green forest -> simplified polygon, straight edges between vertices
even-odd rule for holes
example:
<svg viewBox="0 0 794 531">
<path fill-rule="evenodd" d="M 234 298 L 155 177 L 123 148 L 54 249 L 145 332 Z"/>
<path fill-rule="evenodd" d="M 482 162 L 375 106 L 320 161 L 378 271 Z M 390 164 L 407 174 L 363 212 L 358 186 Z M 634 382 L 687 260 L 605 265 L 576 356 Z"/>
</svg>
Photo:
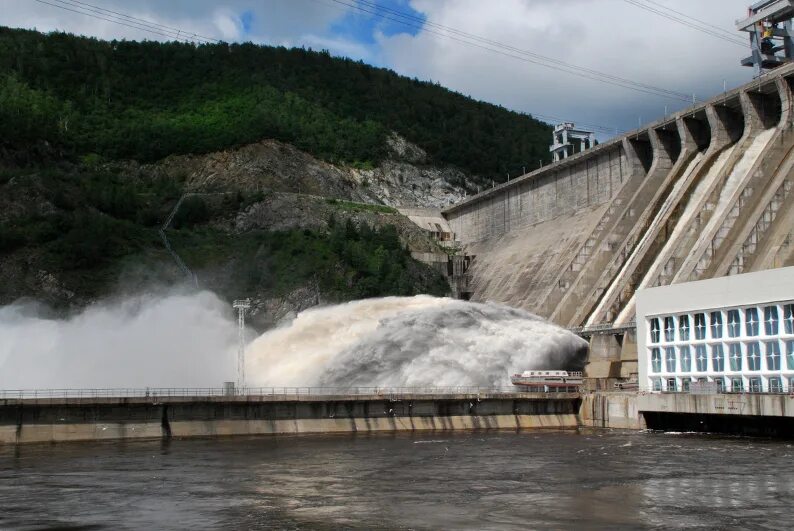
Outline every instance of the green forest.
<svg viewBox="0 0 794 531">
<path fill-rule="evenodd" d="M 472 175 L 503 180 L 506 173 L 548 157 L 549 125 L 531 117 L 466 97 L 430 82 L 402 77 L 389 70 L 311 50 L 241 44 L 196 45 L 184 43 L 104 41 L 61 33 L 43 34 L 35 31 L 0 28 L 0 162 L 27 165 L 51 158 L 156 160 L 171 154 L 200 153 L 235 147 L 267 138 L 284 141 L 327 161 L 350 164 L 375 164 L 385 156 L 386 138 L 393 130 L 424 149 L 435 164 L 453 165 Z"/>
<path fill-rule="evenodd" d="M 182 192 L 183 183 L 169 178 L 141 180 L 104 170 L 91 170 L 83 166 L 78 174 L 53 167 L 30 175 L 0 172 L 0 202 L 19 212 L 6 223 L 0 223 L 0 256 L 20 264 L 15 276 L 0 283 L 0 305 L 30 292 L 21 284 L 33 268 L 51 272 L 82 297 L 95 298 L 111 291 L 125 272 L 135 271 L 135 278 L 125 280 L 145 287 L 150 282 L 179 282 L 185 279 L 166 252 L 157 231 Z M 216 290 L 230 300 L 255 293 L 278 297 L 304 286 L 315 285 L 326 300 L 347 300 L 385 295 L 446 294 L 449 288 L 441 274 L 412 259 L 393 224 L 374 227 L 367 223 L 351 223 L 350 210 L 372 211 L 395 217 L 400 215 L 387 207 L 327 199 L 335 212 L 327 221 L 327 229 L 252 230 L 241 232 L 226 230 L 223 222 L 254 202 L 262 200 L 261 192 L 234 192 L 212 202 L 199 195 L 186 198 L 167 232 L 172 245 L 202 280 L 202 285 Z M 42 213 L 37 204 L 53 205 Z"/>
</svg>

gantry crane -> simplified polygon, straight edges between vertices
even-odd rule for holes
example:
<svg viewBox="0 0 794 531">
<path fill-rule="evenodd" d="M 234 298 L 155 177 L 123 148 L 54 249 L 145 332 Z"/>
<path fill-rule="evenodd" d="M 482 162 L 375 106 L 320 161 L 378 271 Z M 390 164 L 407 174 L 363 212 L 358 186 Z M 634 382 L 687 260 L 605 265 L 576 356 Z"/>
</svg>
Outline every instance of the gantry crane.
<svg viewBox="0 0 794 531">
<path fill-rule="evenodd" d="M 794 0 L 763 0 L 750 6 L 747 18 L 736 22 L 737 30 L 749 32 L 750 39 L 751 55 L 741 60 L 741 65 L 754 67 L 756 77 L 769 70 L 790 62 L 794 59 L 794 28 L 792 24 L 794 17 Z"/>
</svg>

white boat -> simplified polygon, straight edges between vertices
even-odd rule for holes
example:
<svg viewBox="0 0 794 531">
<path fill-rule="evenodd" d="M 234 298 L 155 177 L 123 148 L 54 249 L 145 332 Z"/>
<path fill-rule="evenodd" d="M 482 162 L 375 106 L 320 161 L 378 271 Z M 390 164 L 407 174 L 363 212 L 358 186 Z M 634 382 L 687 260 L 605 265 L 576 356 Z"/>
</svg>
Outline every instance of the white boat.
<svg viewBox="0 0 794 531">
<path fill-rule="evenodd" d="M 524 390 L 543 392 L 568 392 L 577 391 L 579 387 L 583 384 L 583 373 L 558 370 L 529 370 L 519 374 L 514 374 L 511 378 L 511 383 L 516 386 L 520 387 Z"/>
</svg>

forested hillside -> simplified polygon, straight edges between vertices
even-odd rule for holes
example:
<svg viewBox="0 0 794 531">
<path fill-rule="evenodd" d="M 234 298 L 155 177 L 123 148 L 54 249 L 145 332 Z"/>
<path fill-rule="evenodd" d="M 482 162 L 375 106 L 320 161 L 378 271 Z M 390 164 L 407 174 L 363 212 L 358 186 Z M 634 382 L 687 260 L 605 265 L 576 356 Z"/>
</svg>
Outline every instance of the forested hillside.
<svg viewBox="0 0 794 531">
<path fill-rule="evenodd" d="M 385 155 L 386 138 L 393 130 L 426 151 L 434 164 L 454 165 L 471 174 L 501 180 L 507 172 L 548 157 L 549 126 L 530 117 L 460 95 L 435 84 L 398 76 L 394 72 L 320 52 L 242 44 L 193 45 L 182 43 L 103 41 L 59 33 L 45 35 L 34 31 L 0 28 L 0 156 L 23 166 L 43 157 L 156 160 L 171 154 L 211 152 L 270 138 L 287 142 L 322 159 L 366 167 L 378 163 Z"/>
<path fill-rule="evenodd" d="M 450 288 L 439 273 L 413 259 L 402 240 L 424 237 L 420 231 L 392 208 L 333 199 L 237 189 L 229 192 L 195 193 L 184 201 L 167 229 L 171 245 L 197 276 L 199 287 L 212 290 L 229 300 L 252 296 L 261 307 L 260 324 L 267 326 L 286 312 L 322 302 L 339 301 L 385 295 L 446 294 Z M 193 283 L 177 268 L 157 232 L 183 192 L 185 184 L 174 176 L 133 176 L 118 170 L 67 165 L 63 168 L 0 173 L 0 307 L 26 296 L 59 308 L 78 308 L 117 291 L 140 291 L 163 285 Z M 300 205 L 296 221 L 276 228 L 268 219 L 258 219 L 257 211 L 296 210 L 295 203 Z M 281 300 L 284 308 L 267 308 Z"/>
</svg>

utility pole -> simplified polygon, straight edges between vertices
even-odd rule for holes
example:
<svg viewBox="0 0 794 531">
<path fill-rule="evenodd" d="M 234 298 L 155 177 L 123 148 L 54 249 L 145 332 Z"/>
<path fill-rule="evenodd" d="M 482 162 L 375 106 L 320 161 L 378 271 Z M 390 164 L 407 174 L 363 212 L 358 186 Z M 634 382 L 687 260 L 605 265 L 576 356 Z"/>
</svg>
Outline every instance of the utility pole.
<svg viewBox="0 0 794 531">
<path fill-rule="evenodd" d="M 250 299 L 241 299 L 233 301 L 233 307 L 238 311 L 238 345 L 237 368 L 237 393 L 242 394 L 245 387 L 245 311 L 251 307 L 251 303 Z"/>
</svg>

